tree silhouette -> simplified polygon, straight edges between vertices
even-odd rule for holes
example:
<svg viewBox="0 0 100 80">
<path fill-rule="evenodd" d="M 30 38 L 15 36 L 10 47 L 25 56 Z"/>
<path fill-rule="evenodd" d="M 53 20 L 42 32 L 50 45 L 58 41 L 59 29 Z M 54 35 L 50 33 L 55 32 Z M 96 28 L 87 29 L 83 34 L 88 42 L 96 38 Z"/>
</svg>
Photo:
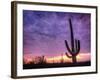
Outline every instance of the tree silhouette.
<svg viewBox="0 0 100 80">
<path fill-rule="evenodd" d="M 42 64 L 46 63 L 46 60 L 44 54 L 43 56 L 39 56 L 35 58 L 35 63 L 38 64 Z"/>
</svg>

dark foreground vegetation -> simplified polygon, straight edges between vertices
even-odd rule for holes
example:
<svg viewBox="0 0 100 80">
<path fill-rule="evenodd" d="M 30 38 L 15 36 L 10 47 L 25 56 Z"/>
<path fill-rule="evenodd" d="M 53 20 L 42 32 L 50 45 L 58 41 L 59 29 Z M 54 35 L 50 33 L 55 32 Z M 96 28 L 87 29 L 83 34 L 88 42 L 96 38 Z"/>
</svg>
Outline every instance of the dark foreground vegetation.
<svg viewBox="0 0 100 80">
<path fill-rule="evenodd" d="M 71 67 L 84 66 L 90 66 L 91 64 L 91 62 L 89 61 L 85 62 L 81 62 L 73 63 L 49 63 L 35 64 L 25 64 L 23 65 L 23 69 L 32 69 L 45 68 L 51 68 L 64 67 Z"/>
</svg>

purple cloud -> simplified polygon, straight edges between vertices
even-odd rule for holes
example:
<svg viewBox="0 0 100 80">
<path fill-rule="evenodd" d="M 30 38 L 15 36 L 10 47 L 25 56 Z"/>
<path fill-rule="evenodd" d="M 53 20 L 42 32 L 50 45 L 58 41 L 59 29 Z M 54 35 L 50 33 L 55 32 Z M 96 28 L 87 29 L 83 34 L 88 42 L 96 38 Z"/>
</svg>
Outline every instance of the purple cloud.
<svg viewBox="0 0 100 80">
<path fill-rule="evenodd" d="M 71 18 L 73 27 L 74 33 L 75 38 L 79 39 L 81 43 L 81 52 L 85 53 L 90 52 L 90 48 L 91 44 L 90 45 L 91 39 L 90 35 L 91 37 L 90 29 L 91 31 L 91 25 L 90 21 L 91 19 L 91 15 L 86 13 L 76 13 L 60 12 L 56 12 L 40 11 L 35 11 L 27 10 L 23 10 L 23 24 L 24 30 L 23 28 L 24 36 L 24 41 L 23 39 L 24 45 L 24 53 L 27 54 L 29 53 L 34 54 L 35 54 L 52 55 L 64 52 L 68 51 L 67 50 L 65 46 L 64 40 L 68 40 L 68 43 L 70 43 L 70 31 L 68 19 Z"/>
</svg>

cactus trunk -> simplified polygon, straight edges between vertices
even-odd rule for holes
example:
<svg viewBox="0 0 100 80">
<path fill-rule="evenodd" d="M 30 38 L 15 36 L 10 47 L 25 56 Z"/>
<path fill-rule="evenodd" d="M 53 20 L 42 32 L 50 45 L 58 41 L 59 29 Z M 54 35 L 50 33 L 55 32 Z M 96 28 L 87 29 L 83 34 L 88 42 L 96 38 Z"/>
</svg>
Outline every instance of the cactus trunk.
<svg viewBox="0 0 100 80">
<path fill-rule="evenodd" d="M 74 37 L 73 30 L 72 26 L 71 19 L 69 19 L 70 28 L 71 34 L 71 43 L 72 51 L 74 51 Z"/>
<path fill-rule="evenodd" d="M 72 60 L 74 64 L 75 63 L 77 62 L 76 57 L 77 56 L 72 56 Z"/>
</svg>

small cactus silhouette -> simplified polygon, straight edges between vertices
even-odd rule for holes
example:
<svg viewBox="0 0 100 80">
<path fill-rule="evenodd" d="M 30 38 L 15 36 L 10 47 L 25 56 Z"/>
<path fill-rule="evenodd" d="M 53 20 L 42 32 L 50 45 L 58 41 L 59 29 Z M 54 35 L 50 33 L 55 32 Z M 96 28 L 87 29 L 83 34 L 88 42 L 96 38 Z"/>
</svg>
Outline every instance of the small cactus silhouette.
<svg viewBox="0 0 100 80">
<path fill-rule="evenodd" d="M 72 58 L 73 63 L 76 63 L 77 62 L 76 57 L 79 53 L 80 49 L 80 41 L 76 39 L 74 39 L 74 35 L 72 25 L 71 19 L 69 19 L 69 23 L 71 35 L 71 46 L 69 47 L 67 40 L 65 40 L 65 44 L 67 49 L 69 53 L 65 52 L 67 53 L 65 53 L 67 57 Z M 70 49 L 70 47 L 71 47 L 71 48 Z"/>
</svg>

